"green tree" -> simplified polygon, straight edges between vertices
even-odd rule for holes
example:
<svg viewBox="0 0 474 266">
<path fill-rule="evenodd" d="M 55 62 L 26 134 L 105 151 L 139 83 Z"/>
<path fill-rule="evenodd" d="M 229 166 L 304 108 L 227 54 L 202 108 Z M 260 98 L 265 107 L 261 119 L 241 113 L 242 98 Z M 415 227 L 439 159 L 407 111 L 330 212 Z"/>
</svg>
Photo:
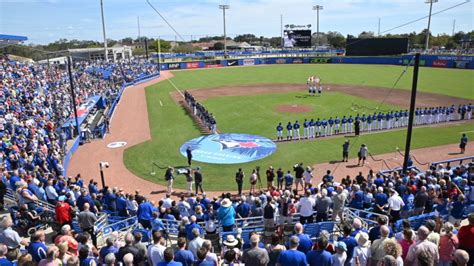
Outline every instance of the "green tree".
<svg viewBox="0 0 474 266">
<path fill-rule="evenodd" d="M 326 33 L 327 41 L 329 45 L 335 48 L 344 48 L 346 44 L 346 40 L 344 36 L 340 33 L 336 31 L 330 31 Z"/>
</svg>

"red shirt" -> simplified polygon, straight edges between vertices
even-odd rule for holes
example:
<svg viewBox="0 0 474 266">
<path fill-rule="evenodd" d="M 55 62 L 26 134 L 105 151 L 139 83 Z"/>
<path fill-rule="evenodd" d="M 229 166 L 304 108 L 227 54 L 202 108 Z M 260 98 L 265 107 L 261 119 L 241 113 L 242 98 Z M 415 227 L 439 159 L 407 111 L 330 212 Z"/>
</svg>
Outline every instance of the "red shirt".
<svg viewBox="0 0 474 266">
<path fill-rule="evenodd" d="M 461 249 L 470 250 L 474 250 L 474 225 L 465 225 L 467 226 L 462 226 L 459 230 L 457 235 L 459 242 L 459 248 Z"/>
<path fill-rule="evenodd" d="M 72 210 L 70 206 L 67 202 L 59 202 L 55 208 L 56 216 L 56 220 L 61 224 L 68 223 L 72 221 L 72 214 L 71 212 Z"/>
</svg>

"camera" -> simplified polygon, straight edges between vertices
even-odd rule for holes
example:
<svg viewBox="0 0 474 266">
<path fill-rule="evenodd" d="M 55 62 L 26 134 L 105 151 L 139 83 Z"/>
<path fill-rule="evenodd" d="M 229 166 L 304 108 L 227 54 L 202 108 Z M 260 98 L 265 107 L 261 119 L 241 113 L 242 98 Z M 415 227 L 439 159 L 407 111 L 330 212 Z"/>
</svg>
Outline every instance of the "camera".
<svg viewBox="0 0 474 266">
<path fill-rule="evenodd" d="M 107 162 L 100 162 L 100 166 L 103 167 L 109 168 L 110 164 Z"/>
</svg>

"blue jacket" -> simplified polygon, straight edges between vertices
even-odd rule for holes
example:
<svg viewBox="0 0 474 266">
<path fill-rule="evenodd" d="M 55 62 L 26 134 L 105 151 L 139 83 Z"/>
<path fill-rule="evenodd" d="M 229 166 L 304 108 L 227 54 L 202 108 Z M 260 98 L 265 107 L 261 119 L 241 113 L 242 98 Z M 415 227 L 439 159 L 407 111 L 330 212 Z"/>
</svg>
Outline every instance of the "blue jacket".
<svg viewBox="0 0 474 266">
<path fill-rule="evenodd" d="M 231 226 L 235 224 L 235 211 L 233 207 L 228 207 L 226 208 L 221 206 L 218 210 L 218 217 L 220 221 L 223 226 Z"/>
</svg>

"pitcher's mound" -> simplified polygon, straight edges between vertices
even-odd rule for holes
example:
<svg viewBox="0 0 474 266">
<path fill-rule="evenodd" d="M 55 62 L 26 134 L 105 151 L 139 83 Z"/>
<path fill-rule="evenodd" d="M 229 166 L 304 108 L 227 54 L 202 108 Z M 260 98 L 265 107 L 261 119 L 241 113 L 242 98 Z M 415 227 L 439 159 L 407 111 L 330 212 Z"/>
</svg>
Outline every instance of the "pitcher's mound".
<svg viewBox="0 0 474 266">
<path fill-rule="evenodd" d="M 314 109 L 310 106 L 304 105 L 295 104 L 293 105 L 279 105 L 276 107 L 276 111 L 280 112 L 291 113 L 303 113 L 310 112 Z"/>
</svg>

